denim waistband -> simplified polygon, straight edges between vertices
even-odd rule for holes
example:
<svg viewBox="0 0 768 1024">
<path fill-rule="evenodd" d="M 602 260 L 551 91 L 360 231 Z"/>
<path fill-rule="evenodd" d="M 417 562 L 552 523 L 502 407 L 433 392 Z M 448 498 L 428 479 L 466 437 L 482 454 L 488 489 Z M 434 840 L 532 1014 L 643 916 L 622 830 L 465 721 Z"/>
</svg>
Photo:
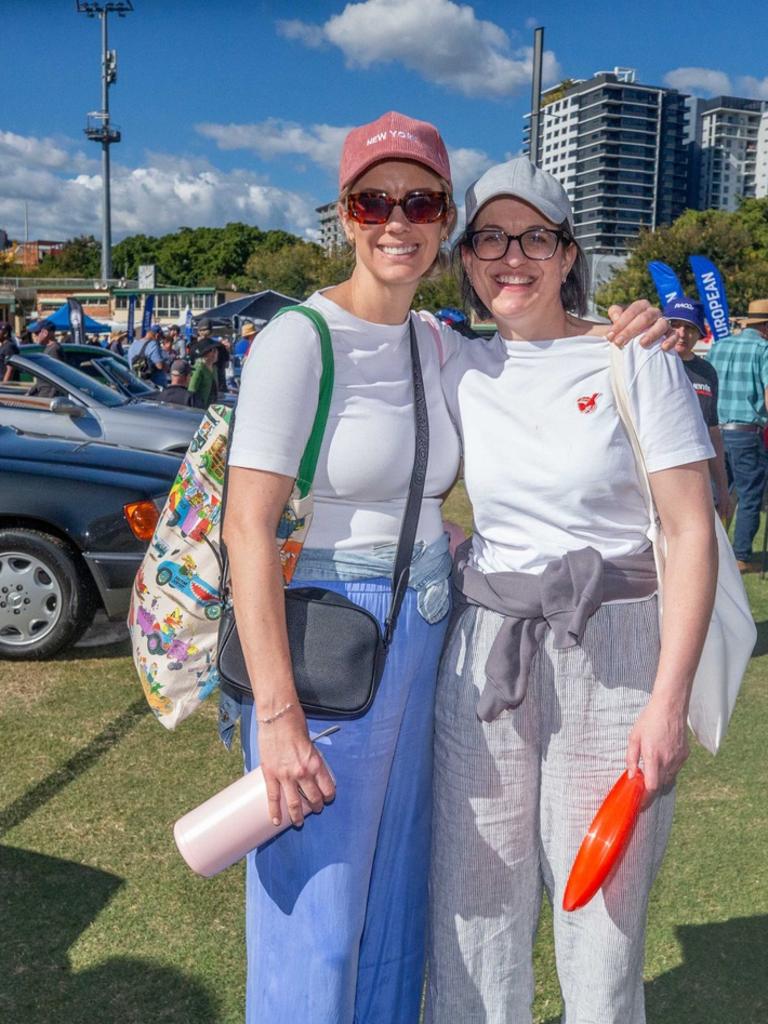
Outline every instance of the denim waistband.
<svg viewBox="0 0 768 1024">
<path fill-rule="evenodd" d="M 374 552 L 364 553 L 336 551 L 332 549 L 304 548 L 298 562 L 293 583 L 299 585 L 309 583 L 374 579 L 391 579 L 396 552 L 395 543 L 379 546 Z M 409 587 L 416 591 L 418 612 L 428 623 L 433 624 L 443 619 L 450 609 L 451 595 L 450 578 L 452 563 L 447 535 L 443 533 L 439 539 L 428 545 L 423 542 L 416 542 L 410 570 Z M 220 690 L 219 719 L 219 734 L 227 749 L 231 746 L 235 726 L 241 714 L 240 702 Z"/>
<path fill-rule="evenodd" d="M 324 581 L 335 580 L 346 581 L 375 578 L 392 578 L 397 544 L 380 545 L 375 551 L 363 553 L 338 551 L 332 549 L 304 548 L 297 564 L 295 579 L 302 581 Z M 442 534 L 439 539 L 428 545 L 420 541 L 415 544 L 410 570 L 409 587 L 417 591 L 417 608 L 423 618 L 431 624 L 441 620 L 448 612 L 450 605 L 450 578 L 452 563 L 446 534 Z"/>
</svg>

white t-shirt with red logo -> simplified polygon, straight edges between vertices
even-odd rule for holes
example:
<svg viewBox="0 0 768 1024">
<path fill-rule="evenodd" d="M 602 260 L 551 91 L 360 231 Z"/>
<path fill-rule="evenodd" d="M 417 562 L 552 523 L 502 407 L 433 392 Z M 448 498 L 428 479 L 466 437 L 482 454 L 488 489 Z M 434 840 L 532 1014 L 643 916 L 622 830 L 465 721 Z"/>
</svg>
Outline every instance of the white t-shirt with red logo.
<svg viewBox="0 0 768 1024">
<path fill-rule="evenodd" d="M 473 564 L 483 572 L 514 571 L 541 572 L 547 563 L 571 550 L 592 546 L 608 559 L 638 552 L 647 548 L 648 515 L 631 447 L 614 403 L 611 385 L 609 342 L 600 338 L 583 336 L 535 342 L 502 340 L 498 334 L 487 340 L 466 340 L 454 350 L 443 368 L 442 381 L 447 403 L 463 440 L 465 479 L 474 514 Z M 645 350 L 635 340 L 625 348 L 625 375 L 630 405 L 650 473 L 713 457 L 713 451 L 694 393 L 678 356 L 654 345 Z"/>
</svg>

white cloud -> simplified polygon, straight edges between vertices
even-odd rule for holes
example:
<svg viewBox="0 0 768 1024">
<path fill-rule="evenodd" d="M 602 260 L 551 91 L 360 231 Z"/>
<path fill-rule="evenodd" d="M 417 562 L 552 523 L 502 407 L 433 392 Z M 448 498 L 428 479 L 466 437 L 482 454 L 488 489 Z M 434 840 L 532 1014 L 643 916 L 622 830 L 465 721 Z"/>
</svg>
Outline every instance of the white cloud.
<svg viewBox="0 0 768 1024">
<path fill-rule="evenodd" d="M 449 149 L 449 155 L 452 173 L 454 193 L 457 200 L 461 199 L 466 188 L 480 176 L 495 161 L 486 153 L 479 150 L 468 148 Z"/>
<path fill-rule="evenodd" d="M 399 62 L 427 80 L 470 96 L 502 97 L 529 86 L 531 78 L 532 50 L 529 46 L 513 50 L 507 33 L 493 22 L 477 18 L 471 6 L 447 0 L 363 0 L 347 4 L 343 11 L 319 26 L 298 21 L 278 22 L 278 29 L 284 36 L 316 46 L 321 38 L 342 51 L 350 67 L 366 68 L 378 62 Z M 560 69 L 554 54 L 546 50 L 543 61 L 543 77 L 546 85 L 559 79 Z"/>
<path fill-rule="evenodd" d="M 761 79 L 751 76 L 740 76 L 737 81 L 738 94 L 751 98 L 768 100 L 768 77 Z"/>
<path fill-rule="evenodd" d="M 189 161 L 155 153 L 145 166 L 130 168 L 120 164 L 112 164 L 112 223 L 114 240 L 138 232 L 156 235 L 177 230 L 179 226 L 221 226 L 232 220 L 242 220 L 265 229 L 278 227 L 313 238 L 317 221 L 312 198 L 265 183 L 260 176 L 244 168 L 224 172 L 201 161 Z M 1 139 L 3 172 L 0 178 L 0 223 L 14 238 L 23 236 L 24 204 L 28 204 L 31 237 L 60 239 L 83 234 L 101 235 L 101 180 L 96 161 L 85 161 L 81 153 L 66 154 L 51 166 L 50 148 L 45 140 L 15 135 L 9 145 L 4 132 Z"/>
<path fill-rule="evenodd" d="M 255 152 L 261 157 L 267 159 L 285 155 L 297 155 L 306 157 L 319 166 L 332 170 L 337 169 L 343 141 L 351 126 L 341 127 L 319 124 L 306 127 L 297 123 L 270 118 L 262 122 L 250 124 L 227 124 L 205 123 L 196 125 L 196 130 L 202 135 L 215 141 L 218 147 L 223 150 L 247 149 Z"/>
<path fill-rule="evenodd" d="M 299 41 L 311 48 L 318 48 L 324 44 L 325 38 L 322 27 L 302 22 L 296 18 L 292 20 L 281 20 L 277 22 L 278 31 L 287 39 Z"/>
<path fill-rule="evenodd" d="M 23 136 L 7 131 L 0 130 L 0 163 L 4 164 L 8 161 L 22 160 L 29 165 L 33 165 L 52 168 L 61 168 L 67 164 L 69 157 L 67 153 L 50 139 L 46 138 L 40 139 L 29 136 Z"/>
<path fill-rule="evenodd" d="M 709 96 L 722 95 L 729 95 L 733 93 L 733 88 L 730 77 L 723 71 L 698 67 L 681 67 L 668 72 L 664 77 L 664 83 L 670 87 L 678 89 L 683 92 L 699 95 L 704 94 Z"/>
</svg>

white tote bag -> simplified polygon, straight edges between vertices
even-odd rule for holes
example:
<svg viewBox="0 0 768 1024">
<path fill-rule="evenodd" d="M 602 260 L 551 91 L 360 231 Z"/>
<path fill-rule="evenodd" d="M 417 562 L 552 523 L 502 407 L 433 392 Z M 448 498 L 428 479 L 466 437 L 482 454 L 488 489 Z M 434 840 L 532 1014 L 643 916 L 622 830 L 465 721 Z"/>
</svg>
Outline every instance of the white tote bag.
<svg viewBox="0 0 768 1024">
<path fill-rule="evenodd" d="M 688 723 L 700 743 L 713 754 L 718 751 L 726 731 L 744 675 L 757 639 L 757 632 L 742 579 L 727 534 L 713 506 L 713 512 L 718 551 L 718 576 L 712 617 L 691 692 Z M 628 403 L 622 350 L 611 345 L 612 384 L 616 406 L 633 448 L 640 477 L 646 491 L 651 525 L 648 535 L 652 543 L 659 579 L 659 613 L 662 606 L 662 588 L 666 545 L 653 499 L 646 465 Z"/>
</svg>

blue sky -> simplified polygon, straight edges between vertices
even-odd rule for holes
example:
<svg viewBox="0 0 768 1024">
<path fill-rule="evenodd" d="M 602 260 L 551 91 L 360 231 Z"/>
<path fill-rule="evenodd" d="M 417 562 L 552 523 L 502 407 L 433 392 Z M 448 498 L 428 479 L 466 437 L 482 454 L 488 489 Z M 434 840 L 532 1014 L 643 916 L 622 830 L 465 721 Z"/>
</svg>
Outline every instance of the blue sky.
<svg viewBox="0 0 768 1024">
<path fill-rule="evenodd" d="M 681 6 L 649 0 L 640 5 L 605 0 L 589 3 L 414 0 L 279 3 L 268 0 L 232 0 L 220 4 L 198 0 L 133 0 L 135 11 L 123 19 L 110 16 L 110 46 L 118 51 L 118 82 L 109 94 L 113 119 L 122 129 L 123 141 L 113 148 L 113 234 L 116 239 L 140 231 L 157 235 L 181 226 L 218 225 L 234 219 L 312 236 L 315 206 L 335 197 L 335 164 L 345 130 L 393 108 L 438 124 L 451 152 L 456 188 L 462 189 L 489 164 L 520 150 L 523 119 L 530 102 L 530 52 L 535 24 L 545 26 L 546 78 L 550 83 L 565 77 L 584 78 L 617 65 L 637 68 L 640 82 L 671 85 L 700 96 L 728 93 L 768 99 L 768 15 L 765 0 L 742 0 L 737 6 L 703 2 L 681 14 Z M 81 233 L 100 234 L 100 149 L 82 136 L 86 113 L 100 106 L 99 22 L 76 13 L 74 0 L 0 0 L 6 72 L 0 93 L 0 225 L 14 237 L 23 237 L 25 201 L 29 212 L 30 238 L 62 238 Z"/>
</svg>

